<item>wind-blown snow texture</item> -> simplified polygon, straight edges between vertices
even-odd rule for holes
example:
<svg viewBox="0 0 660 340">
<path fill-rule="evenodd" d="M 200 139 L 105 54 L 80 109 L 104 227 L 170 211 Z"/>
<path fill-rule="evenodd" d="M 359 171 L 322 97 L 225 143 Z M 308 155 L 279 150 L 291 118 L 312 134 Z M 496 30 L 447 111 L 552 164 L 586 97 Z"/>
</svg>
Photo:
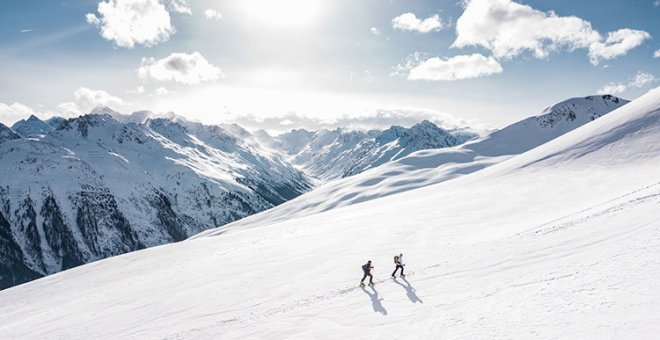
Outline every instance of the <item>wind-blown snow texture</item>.
<svg viewBox="0 0 660 340">
<path fill-rule="evenodd" d="M 522 154 L 466 176 L 371 201 L 253 228 L 236 224 L 186 241 L 139 251 L 89 264 L 0 292 L 0 333 L 10 338 L 324 338 L 654 338 L 660 331 L 660 294 L 656 288 L 660 273 L 660 172 L 660 88 L 605 116 Z M 358 289 L 361 264 L 373 259 L 377 286 Z M 402 250 L 407 260 L 406 279 L 389 280 L 393 255 Z"/>
</svg>

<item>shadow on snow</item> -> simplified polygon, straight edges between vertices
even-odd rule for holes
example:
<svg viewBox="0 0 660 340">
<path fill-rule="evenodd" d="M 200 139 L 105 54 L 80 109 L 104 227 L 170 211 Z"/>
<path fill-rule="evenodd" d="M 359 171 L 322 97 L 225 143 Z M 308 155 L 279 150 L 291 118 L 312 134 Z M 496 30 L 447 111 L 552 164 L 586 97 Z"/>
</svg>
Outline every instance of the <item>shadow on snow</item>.
<svg viewBox="0 0 660 340">
<path fill-rule="evenodd" d="M 386 309 L 384 307 L 381 302 L 383 300 L 379 295 L 375 288 L 376 287 L 370 286 L 371 290 L 373 290 L 373 294 L 363 286 L 360 288 L 370 297 L 374 311 L 374 312 L 379 313 L 383 315 L 387 315 L 388 313 Z"/>
</svg>

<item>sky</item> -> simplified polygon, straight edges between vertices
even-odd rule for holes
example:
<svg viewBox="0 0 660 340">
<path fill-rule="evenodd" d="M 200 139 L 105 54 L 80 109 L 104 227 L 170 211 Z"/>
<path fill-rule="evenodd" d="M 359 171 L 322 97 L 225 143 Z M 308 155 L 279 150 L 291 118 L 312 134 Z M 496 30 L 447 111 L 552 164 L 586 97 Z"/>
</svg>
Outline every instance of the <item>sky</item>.
<svg viewBox="0 0 660 340">
<path fill-rule="evenodd" d="M 0 122 L 9 125 L 32 114 L 44 119 L 53 116 L 75 117 L 103 104 L 126 114 L 138 110 L 170 112 L 209 124 L 236 122 L 248 128 L 264 128 L 271 131 L 335 126 L 379 128 L 429 119 L 447 128 L 498 128 L 528 116 L 539 114 L 544 108 L 568 98 L 603 93 L 633 99 L 660 85 L 660 1 L 656 0 L 330 0 L 130 0 L 4 1 L 0 2 Z"/>
</svg>

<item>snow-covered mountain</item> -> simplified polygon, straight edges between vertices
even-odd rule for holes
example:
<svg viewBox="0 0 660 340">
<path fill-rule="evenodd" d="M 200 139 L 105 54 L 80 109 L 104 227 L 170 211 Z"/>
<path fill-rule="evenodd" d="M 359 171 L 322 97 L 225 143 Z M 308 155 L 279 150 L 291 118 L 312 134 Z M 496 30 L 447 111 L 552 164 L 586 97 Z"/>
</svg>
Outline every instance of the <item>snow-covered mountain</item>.
<svg viewBox="0 0 660 340">
<path fill-rule="evenodd" d="M 67 121 L 67 119 L 61 117 L 55 116 L 44 121 L 54 129 L 58 129 L 63 123 Z"/>
<path fill-rule="evenodd" d="M 144 124 L 121 123 L 106 114 L 91 114 L 62 122 L 58 129 L 37 138 L 24 139 L 6 132 L 10 139 L 0 145 L 0 241 L 0 265 L 13 270 L 3 271 L 0 280 L 2 288 L 39 276 L 53 273 L 95 260 L 143 248 L 181 240 L 209 228 L 225 224 L 285 202 L 310 189 L 311 185 L 307 177 L 276 154 L 244 142 L 222 128 L 166 119 L 147 120 Z M 30 118 L 20 126 L 36 121 Z"/>
<path fill-rule="evenodd" d="M 9 274 L 1 276 L 0 289 L 37 277 L 53 273 L 99 259 L 143 248 L 181 240 L 212 227 L 217 227 L 286 202 L 311 189 L 317 181 L 306 174 L 311 169 L 325 169 L 324 174 L 344 174 L 349 166 L 354 170 L 373 167 L 421 148 L 440 147 L 458 143 L 450 134 L 426 121 L 408 129 L 397 127 L 384 131 L 363 132 L 338 130 L 303 133 L 299 141 L 295 141 L 296 131 L 274 138 L 263 132 L 251 133 L 235 124 L 208 126 L 186 120 L 172 113 L 158 116 L 144 110 L 126 116 L 107 107 L 97 107 L 92 114 L 69 120 L 55 117 L 44 122 L 34 116 L 13 125 L 20 135 L 5 127 L 0 133 L 4 145 L 0 149 L 0 172 L 8 174 L 0 178 L 0 212 L 5 230 L 0 243 L 1 262 Z M 302 161 L 308 154 L 312 160 Z"/>
<path fill-rule="evenodd" d="M 12 140 L 22 138 L 17 134 L 13 131 L 13 130 L 1 123 L 0 124 L 0 143 L 2 143 L 9 140 Z"/>
<path fill-rule="evenodd" d="M 500 338 L 654 338 L 660 331 L 660 294 L 656 286 L 660 272 L 660 209 L 660 88 L 594 121 L 491 167 L 452 180 L 350 206 L 257 227 L 237 224 L 179 243 L 139 251 L 93 263 L 0 292 L 0 333 L 9 338 L 258 338 Z M 362 264 L 373 260 L 376 287 L 358 287 Z M 407 277 L 390 279 L 393 254 L 404 252 Z"/>
<path fill-rule="evenodd" d="M 349 205 L 360 203 L 381 197 L 438 183 L 483 169 L 525 152 L 567 133 L 627 104 L 629 101 L 609 95 L 574 98 L 558 103 L 544 110 L 541 114 L 527 118 L 481 138 L 471 140 L 456 147 L 422 150 L 357 175 L 329 182 L 318 187 L 313 191 L 271 210 L 247 218 L 237 223 L 249 225 L 266 224 Z"/>
<path fill-rule="evenodd" d="M 16 123 L 10 128 L 15 132 L 24 137 L 34 136 L 46 134 L 54 129 L 54 127 L 33 115 L 32 114 L 29 118 L 21 120 Z"/>
<path fill-rule="evenodd" d="M 458 148 L 449 148 L 464 141 L 470 133 L 448 132 L 427 121 L 408 128 L 395 126 L 385 131 L 322 130 L 313 132 L 298 129 L 273 138 L 264 132 L 251 133 L 236 125 L 207 126 L 170 114 L 158 118 L 146 111 L 125 115 L 104 107 L 97 108 L 98 113 L 70 120 L 54 118 L 46 123 L 33 116 L 14 125 L 32 139 L 21 139 L 5 126 L 4 139 L 17 139 L 0 148 L 1 170 L 8 175 L 0 179 L 0 214 L 9 226 L 2 248 L 8 254 L 1 259 L 13 275 L 5 275 L 2 288 L 42 275 L 53 273 L 95 260 L 142 248 L 180 240 L 209 228 L 225 224 L 289 201 L 313 187 L 309 176 L 324 180 L 356 174 L 368 169 L 367 173 L 327 184 L 304 197 L 240 223 L 266 223 L 334 208 L 445 180 L 480 168 L 540 144 L 602 115 L 626 102 L 613 96 L 573 99 L 553 106 L 537 117 L 533 117 Z M 442 148 L 409 155 L 417 150 Z M 484 152 L 499 148 L 500 155 Z"/>
<path fill-rule="evenodd" d="M 290 157 L 292 163 L 298 166 L 310 175 L 323 181 L 355 175 L 371 168 L 375 168 L 393 160 L 399 159 L 419 150 L 443 148 L 458 145 L 477 135 L 463 132 L 458 137 L 426 120 L 409 128 L 395 126 L 383 131 L 374 130 L 366 132 L 340 129 L 330 130 L 321 130 L 312 132 L 301 129 L 288 132 L 274 138 L 266 143 L 272 147 L 285 151 Z"/>
</svg>

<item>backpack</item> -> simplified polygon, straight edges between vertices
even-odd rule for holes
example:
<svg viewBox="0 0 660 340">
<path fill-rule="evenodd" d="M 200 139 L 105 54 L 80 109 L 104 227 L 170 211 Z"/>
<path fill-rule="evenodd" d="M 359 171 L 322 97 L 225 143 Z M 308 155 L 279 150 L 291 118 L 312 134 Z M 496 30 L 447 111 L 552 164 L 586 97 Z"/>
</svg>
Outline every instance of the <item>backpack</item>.
<svg viewBox="0 0 660 340">
<path fill-rule="evenodd" d="M 394 263 L 397 264 L 398 264 L 398 261 L 399 257 L 395 255 L 394 258 Z"/>
<path fill-rule="evenodd" d="M 362 269 L 365 273 L 368 269 L 368 264 L 364 264 L 363 266 L 362 264 Z"/>
</svg>

